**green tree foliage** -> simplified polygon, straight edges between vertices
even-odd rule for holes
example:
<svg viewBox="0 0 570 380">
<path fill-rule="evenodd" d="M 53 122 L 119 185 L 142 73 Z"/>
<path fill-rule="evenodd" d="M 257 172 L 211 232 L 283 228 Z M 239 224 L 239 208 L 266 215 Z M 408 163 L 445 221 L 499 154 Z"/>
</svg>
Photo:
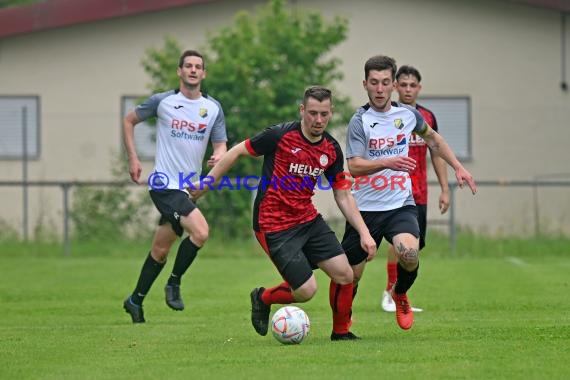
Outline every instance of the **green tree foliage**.
<svg viewBox="0 0 570 380">
<path fill-rule="evenodd" d="M 233 24 L 208 34 L 207 46 L 198 48 L 205 56 L 207 77 L 203 84 L 203 90 L 221 102 L 225 112 L 229 142 L 229 147 L 275 123 L 298 119 L 299 107 L 305 87 L 316 84 L 325 85 L 333 90 L 336 119 L 346 121 L 352 112 L 348 99 L 335 91 L 334 83 L 344 77 L 339 69 L 340 59 L 330 56 L 330 50 L 345 40 L 348 28 L 348 20 L 338 17 L 328 23 L 319 12 L 287 7 L 284 0 L 271 0 L 255 13 L 239 12 L 235 17 Z M 251 193 L 246 190 L 209 192 L 199 205 L 211 225 L 212 236 L 222 230 L 225 237 L 242 238 L 251 236 Z M 145 70 L 151 78 L 150 89 L 154 92 L 177 88 L 179 84 L 175 69 L 182 49 L 180 43 L 171 37 L 167 37 L 163 48 L 149 48 L 142 62 Z M 253 159 L 241 159 L 228 175 L 260 175 L 261 161 Z"/>
<path fill-rule="evenodd" d="M 0 0 L 0 8 L 15 7 L 34 4 L 37 3 L 41 2 L 43 0 Z"/>
<path fill-rule="evenodd" d="M 83 241 L 95 241 L 100 240 L 111 241 L 148 236 L 149 230 L 148 215 L 151 206 L 148 200 L 148 194 L 144 192 L 144 196 L 133 194 L 128 182 L 119 182 L 128 172 L 125 158 L 117 156 L 112 171 L 112 177 L 119 185 L 106 187 L 94 186 L 82 186 L 75 189 L 72 202 L 70 216 L 74 226 L 74 238 Z"/>
<path fill-rule="evenodd" d="M 176 69 L 178 66 L 178 61 L 183 49 L 178 41 L 170 36 L 166 36 L 163 48 L 150 48 L 146 50 L 146 55 L 142 60 L 142 65 L 145 71 L 149 76 L 151 81 L 148 87 L 152 93 L 165 91 L 178 88 L 179 86 L 179 80 Z"/>
<path fill-rule="evenodd" d="M 335 81 L 342 79 L 342 73 L 338 68 L 340 60 L 329 55 L 330 50 L 346 39 L 348 21 L 339 17 L 327 24 L 320 13 L 286 7 L 283 0 L 272 0 L 255 14 L 241 12 L 236 15 L 234 24 L 224 28 L 209 37 L 205 52 L 209 62 L 207 88 L 226 107 L 226 117 L 232 141 L 237 142 L 274 123 L 298 118 L 298 109 L 305 87 L 317 84 L 333 87 Z M 345 120 L 351 113 L 348 100 L 335 91 L 335 111 Z M 259 164 L 250 162 L 246 167 L 248 173 Z"/>
</svg>

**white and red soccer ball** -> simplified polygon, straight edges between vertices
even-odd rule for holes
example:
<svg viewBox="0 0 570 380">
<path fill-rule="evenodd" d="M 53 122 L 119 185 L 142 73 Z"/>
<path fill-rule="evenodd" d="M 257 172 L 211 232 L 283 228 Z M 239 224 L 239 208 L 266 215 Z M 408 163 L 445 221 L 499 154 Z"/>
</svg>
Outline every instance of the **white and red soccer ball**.
<svg viewBox="0 0 570 380">
<path fill-rule="evenodd" d="M 295 306 L 284 306 L 277 310 L 273 316 L 271 322 L 271 331 L 276 340 L 284 344 L 299 344 L 307 337 L 310 331 L 310 323 L 308 315 L 301 309 Z"/>
</svg>

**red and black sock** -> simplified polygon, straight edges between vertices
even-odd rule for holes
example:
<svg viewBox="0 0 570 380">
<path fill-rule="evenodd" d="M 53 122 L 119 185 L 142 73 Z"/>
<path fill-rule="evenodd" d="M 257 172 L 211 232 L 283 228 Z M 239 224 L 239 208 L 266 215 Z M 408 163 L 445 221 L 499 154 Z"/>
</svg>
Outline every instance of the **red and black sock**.
<svg viewBox="0 0 570 380">
<path fill-rule="evenodd" d="M 351 321 L 351 315 L 353 291 L 353 284 L 351 283 L 342 285 L 338 284 L 331 280 L 329 288 L 329 300 L 333 316 L 333 332 L 339 334 L 345 334 L 349 332 Z"/>
<path fill-rule="evenodd" d="M 398 275 L 398 271 L 397 267 L 398 263 L 396 262 L 387 262 L 387 271 L 388 277 L 386 291 L 390 291 L 395 283 L 396 283 Z"/>
<path fill-rule="evenodd" d="M 358 288 L 358 284 L 353 284 L 352 299 L 354 300 L 357 294 Z"/>
<path fill-rule="evenodd" d="M 292 290 L 290 286 L 287 282 L 284 282 L 272 288 L 266 288 L 261 295 L 261 299 L 266 305 L 279 304 L 290 304 L 294 302 Z"/>
</svg>

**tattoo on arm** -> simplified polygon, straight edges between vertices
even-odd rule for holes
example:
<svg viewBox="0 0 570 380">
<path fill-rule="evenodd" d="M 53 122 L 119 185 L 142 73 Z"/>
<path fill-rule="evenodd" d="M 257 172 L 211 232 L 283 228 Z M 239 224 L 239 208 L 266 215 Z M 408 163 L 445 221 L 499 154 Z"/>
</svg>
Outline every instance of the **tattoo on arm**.
<svg viewBox="0 0 570 380">
<path fill-rule="evenodd" d="M 440 144 L 434 141 L 430 141 L 428 144 L 429 148 L 433 151 L 435 152 L 439 152 L 440 150 Z"/>
<path fill-rule="evenodd" d="M 430 129 L 421 137 L 424 137 L 427 144 L 432 151 L 439 152 L 441 147 L 439 143 L 433 138 L 432 137 L 436 135 L 436 132 L 431 129 Z"/>
</svg>

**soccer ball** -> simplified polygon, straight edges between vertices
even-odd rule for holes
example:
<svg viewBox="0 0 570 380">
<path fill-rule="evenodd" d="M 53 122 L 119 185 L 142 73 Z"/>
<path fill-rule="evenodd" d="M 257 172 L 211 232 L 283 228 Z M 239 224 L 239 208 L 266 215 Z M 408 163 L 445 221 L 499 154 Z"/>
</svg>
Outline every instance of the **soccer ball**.
<svg viewBox="0 0 570 380">
<path fill-rule="evenodd" d="M 276 340 L 284 344 L 299 344 L 308 336 L 310 329 L 310 322 L 307 314 L 301 309 L 295 306 L 284 306 L 276 311 L 272 318 L 271 325 L 271 331 Z"/>
</svg>

